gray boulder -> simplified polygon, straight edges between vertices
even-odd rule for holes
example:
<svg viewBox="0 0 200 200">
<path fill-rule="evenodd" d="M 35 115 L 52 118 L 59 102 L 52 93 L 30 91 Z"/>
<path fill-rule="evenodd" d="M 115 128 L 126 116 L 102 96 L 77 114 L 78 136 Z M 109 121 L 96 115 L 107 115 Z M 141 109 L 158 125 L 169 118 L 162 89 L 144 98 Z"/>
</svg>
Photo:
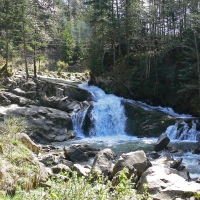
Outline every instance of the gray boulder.
<svg viewBox="0 0 200 200">
<path fill-rule="evenodd" d="M 120 176 L 123 174 L 124 177 L 124 171 L 123 170 L 118 172 L 117 172 L 113 178 L 112 179 L 112 186 L 114 186 L 114 187 L 118 185 L 119 184 L 121 180 L 120 181 Z M 127 173 L 125 173 L 125 176 L 132 181 L 131 182 L 131 183 L 136 184 L 138 181 L 138 177 L 136 173 L 136 169 L 135 172 L 134 172 L 130 174 L 129 172 Z"/>
<path fill-rule="evenodd" d="M 148 169 L 151 165 L 150 161 L 148 160 L 144 151 L 142 150 L 140 151 L 131 152 L 124 154 L 122 154 L 115 164 L 113 169 L 112 176 L 114 176 L 117 172 L 122 170 L 124 167 L 128 168 L 129 172 L 131 173 L 135 171 L 136 169 L 137 173 L 138 177 L 139 177 L 144 173 L 146 169 Z"/>
<path fill-rule="evenodd" d="M 31 132 L 30 137 L 35 141 L 40 143 L 40 144 L 48 142 L 65 141 L 71 139 L 75 137 L 75 134 L 73 130 L 73 125 L 71 116 L 67 113 L 56 109 L 39 106 L 35 106 L 31 105 L 29 106 L 23 107 L 15 106 L 14 110 L 12 107 L 8 107 L 7 112 L 8 112 L 13 115 L 25 117 L 28 125 L 28 129 L 27 132 Z"/>
<path fill-rule="evenodd" d="M 22 90 L 19 88 L 14 88 L 16 89 L 12 90 L 13 93 L 19 96 L 21 96 L 27 98 L 34 99 L 36 96 L 37 92 L 35 91 L 27 91 L 27 92 Z"/>
<path fill-rule="evenodd" d="M 36 163 L 38 163 L 39 171 L 39 182 L 46 182 L 48 180 L 49 176 L 48 170 L 47 169 L 43 163 L 39 162 Z"/>
<path fill-rule="evenodd" d="M 76 162 L 88 161 L 92 154 L 94 157 L 99 150 L 95 148 L 93 148 L 87 145 L 75 144 L 73 145 L 72 145 L 68 147 L 64 147 L 64 154 L 66 159 L 71 161 Z"/>
<path fill-rule="evenodd" d="M 54 166 L 51 168 L 53 173 L 56 174 L 60 173 L 60 172 L 72 174 L 72 173 L 71 169 L 67 166 L 63 164 L 59 164 L 55 166 Z"/>
<path fill-rule="evenodd" d="M 143 185 L 146 184 L 148 185 L 148 192 L 154 197 L 152 198 L 158 200 L 169 199 L 182 198 L 184 199 L 189 198 L 195 195 L 196 194 L 200 195 L 200 185 L 194 182 L 189 182 L 187 181 L 183 178 L 176 174 L 172 173 L 172 170 L 165 168 L 160 165 L 161 166 L 155 166 L 151 167 L 144 172 L 140 179 L 138 186 L 138 191 L 139 193 L 143 193 L 145 191 Z"/>
<path fill-rule="evenodd" d="M 2 94 L 0 94 L 0 105 L 5 106 L 12 104 L 11 103 L 11 101 Z"/>
<path fill-rule="evenodd" d="M 98 172 L 98 173 L 103 175 L 106 176 L 110 176 L 112 171 L 112 164 L 115 157 L 115 155 L 111 149 L 107 148 L 103 150 L 102 150 L 99 152 L 97 154 L 94 159 L 94 161 L 92 167 L 91 172 Z"/>
<path fill-rule="evenodd" d="M 89 175 L 91 168 L 90 166 L 83 166 L 79 164 L 74 164 L 73 167 L 73 171 L 76 171 L 78 176 L 82 176 L 87 177 Z"/>
<path fill-rule="evenodd" d="M 180 166 L 182 162 L 182 158 L 175 160 L 170 164 L 170 168 L 176 168 L 180 167 Z"/>
<path fill-rule="evenodd" d="M 60 164 L 63 164 L 69 167 L 72 167 L 73 165 L 73 163 L 72 162 L 67 160 L 63 157 L 56 154 L 50 153 L 48 154 L 43 156 L 38 160 L 44 164 L 46 165 L 44 166 L 52 166 Z"/>
<path fill-rule="evenodd" d="M 169 136 L 168 138 L 167 134 L 162 134 L 158 139 L 156 143 L 155 144 L 154 150 L 156 151 L 160 151 L 166 148 L 170 141 Z"/>
</svg>

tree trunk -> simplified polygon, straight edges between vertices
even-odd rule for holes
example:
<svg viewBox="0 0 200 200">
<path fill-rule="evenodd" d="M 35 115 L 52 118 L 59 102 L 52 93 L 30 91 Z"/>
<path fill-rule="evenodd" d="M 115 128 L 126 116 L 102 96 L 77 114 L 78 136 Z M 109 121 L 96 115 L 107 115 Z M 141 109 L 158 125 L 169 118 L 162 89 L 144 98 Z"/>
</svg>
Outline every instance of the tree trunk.
<svg viewBox="0 0 200 200">
<path fill-rule="evenodd" d="M 36 45 L 34 45 L 34 61 L 33 59 L 34 65 L 34 78 L 38 77 L 37 76 L 37 72 L 36 61 Z"/>
<path fill-rule="evenodd" d="M 28 81 L 29 76 L 28 69 L 27 57 L 26 52 L 27 54 L 26 49 L 26 34 L 25 27 L 25 23 L 24 14 L 25 16 L 24 12 L 24 8 L 22 5 L 22 9 L 23 21 L 22 26 L 23 40 L 23 47 L 24 59 L 25 67 L 26 77 Z"/>
<path fill-rule="evenodd" d="M 200 99 L 200 59 L 199 54 L 197 41 L 195 31 L 194 32 L 194 39 L 196 52 L 197 60 L 197 66 L 198 80 L 198 85 L 199 97 Z"/>
</svg>

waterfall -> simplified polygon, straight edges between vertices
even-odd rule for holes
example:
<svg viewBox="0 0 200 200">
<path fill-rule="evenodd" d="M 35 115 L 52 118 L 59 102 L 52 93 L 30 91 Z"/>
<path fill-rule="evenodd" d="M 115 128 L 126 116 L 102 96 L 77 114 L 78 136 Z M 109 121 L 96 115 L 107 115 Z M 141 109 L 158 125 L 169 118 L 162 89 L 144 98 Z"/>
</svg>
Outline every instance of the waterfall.
<svg viewBox="0 0 200 200">
<path fill-rule="evenodd" d="M 90 137 L 94 136 L 99 138 L 102 137 L 116 136 L 119 140 L 123 137 L 127 136 L 125 131 L 126 127 L 127 117 L 126 118 L 124 107 L 121 102 L 123 99 L 114 95 L 110 94 L 105 94 L 105 92 L 99 88 L 95 86 L 90 86 L 86 83 L 81 83 L 79 87 L 88 91 L 91 95 L 92 107 L 89 106 L 82 110 L 76 113 L 73 117 L 73 122 L 75 131 L 79 137 L 83 137 L 86 135 Z M 197 130 L 197 123 L 199 127 L 199 120 L 188 115 L 181 115 L 174 112 L 171 108 L 154 107 L 143 103 L 124 99 L 127 101 L 136 104 L 140 106 L 146 110 L 158 110 L 162 112 L 177 118 L 177 122 L 175 124 L 168 127 L 165 132 L 170 138 L 172 140 L 182 140 L 195 141 L 200 131 Z"/>
<path fill-rule="evenodd" d="M 88 86 L 87 82 L 79 85 L 79 87 L 86 90 L 92 94 L 93 102 L 93 109 L 91 110 L 90 117 L 92 124 L 88 134 L 90 136 L 98 136 L 96 137 L 108 136 L 125 135 L 125 130 L 126 118 L 124 108 L 122 104 L 121 103 L 121 99 L 123 99 L 115 96 L 116 95 L 109 94 L 109 95 L 104 93 L 104 91 L 99 88 L 95 86 Z M 79 123 L 79 132 L 81 128 Z"/>
<path fill-rule="evenodd" d="M 177 121 L 175 124 L 168 127 L 165 133 L 171 138 L 169 139 L 178 140 L 186 140 L 195 141 L 197 137 L 198 134 L 200 134 L 200 130 L 199 132 L 196 128 L 197 124 L 200 121 L 196 120 L 191 120 L 191 122 L 190 124 L 185 121 L 181 120 L 183 121 Z"/>
<path fill-rule="evenodd" d="M 88 107 L 82 110 L 79 110 L 81 111 L 75 113 L 72 118 L 73 123 L 73 127 L 74 131 L 78 134 L 76 135 L 82 137 L 84 136 L 83 131 L 82 129 L 85 117 L 89 108 L 89 105 Z"/>
</svg>

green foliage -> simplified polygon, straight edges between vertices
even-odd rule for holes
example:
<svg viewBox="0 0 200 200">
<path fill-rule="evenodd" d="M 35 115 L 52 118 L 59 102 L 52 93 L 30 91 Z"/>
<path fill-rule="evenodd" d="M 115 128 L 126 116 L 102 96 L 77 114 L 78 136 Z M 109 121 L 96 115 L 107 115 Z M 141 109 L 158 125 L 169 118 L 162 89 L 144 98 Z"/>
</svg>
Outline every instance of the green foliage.
<svg viewBox="0 0 200 200">
<path fill-rule="evenodd" d="M 66 199 L 73 200 L 97 199 L 106 200 L 110 199 L 117 200 L 124 200 L 131 199 L 135 196 L 136 196 L 135 192 L 131 188 L 131 184 L 129 187 L 129 182 L 123 178 L 121 176 L 121 182 L 123 182 L 123 188 L 114 190 L 113 192 L 111 189 L 111 184 L 108 180 L 105 184 L 105 182 L 103 182 L 103 178 L 99 177 L 96 181 L 91 183 L 87 178 L 83 177 L 78 177 L 76 172 L 74 172 L 67 182 L 61 179 L 54 179 L 47 181 L 51 188 L 38 188 L 37 190 L 33 190 L 28 193 L 23 191 L 24 190 L 18 190 L 15 196 L 14 195 L 11 199 L 15 200 L 18 199 L 39 199 L 45 196 L 46 199 L 52 200 L 57 199 L 62 200 Z"/>
<path fill-rule="evenodd" d="M 68 25 L 63 32 L 63 37 L 64 43 L 63 48 L 62 52 L 63 50 L 63 58 L 67 63 L 72 64 L 73 64 L 73 59 L 74 47 L 74 43 L 71 33 L 71 27 Z"/>
<path fill-rule="evenodd" d="M 68 66 L 68 64 L 63 61 L 58 61 L 57 64 L 57 70 L 59 74 L 62 72 L 67 70 Z"/>
<path fill-rule="evenodd" d="M 0 122 L 0 134 L 4 136 L 9 136 L 14 137 L 12 136 L 18 134 L 16 133 L 24 132 L 26 129 L 26 123 L 24 119 L 18 117 L 12 116 L 5 116 L 3 122 Z"/>
<path fill-rule="evenodd" d="M 2 152 L 0 154 L 0 163 L 1 169 L 6 171 L 6 175 L 1 177 L 0 184 L 0 193 L 3 199 L 11 199 L 7 196 L 2 194 L 10 194 L 13 189 L 13 191 L 17 188 L 19 189 L 30 190 L 38 184 L 37 175 L 38 177 L 38 166 L 34 161 L 32 152 L 23 145 L 19 139 L 20 134 L 26 130 L 26 124 L 24 118 L 12 117 L 5 117 L 3 122 L 0 122 L 0 147 Z"/>
<path fill-rule="evenodd" d="M 75 200 L 96 199 L 107 200 L 111 199 L 116 200 L 124 200 L 136 198 L 137 199 L 151 199 L 147 188 L 143 195 L 137 195 L 135 190 L 133 189 L 133 185 L 128 177 L 128 169 L 124 168 L 119 177 L 119 184 L 114 188 L 108 179 L 96 172 L 95 179 L 92 173 L 87 177 L 81 177 L 77 175 L 77 171 L 72 174 L 62 172 L 59 174 L 66 178 L 60 178 L 52 176 L 46 183 L 47 187 L 40 187 L 38 180 L 39 180 L 39 169 L 32 156 L 32 154 L 18 139 L 18 132 L 24 132 L 26 127 L 23 123 L 24 119 L 13 117 L 6 117 L 4 121 L 0 123 L 1 136 L 0 147 L 3 147 L 3 153 L 0 154 L 0 166 L 3 170 L 5 168 L 7 172 L 7 178 L 0 179 L 0 198 L 4 200 L 25 200 L 29 199 L 34 200 L 40 199 L 57 200 Z M 12 187 L 16 190 L 15 194 L 11 195 L 5 193 L 2 191 L 7 191 Z M 16 138 L 12 136 L 16 134 Z"/>
</svg>

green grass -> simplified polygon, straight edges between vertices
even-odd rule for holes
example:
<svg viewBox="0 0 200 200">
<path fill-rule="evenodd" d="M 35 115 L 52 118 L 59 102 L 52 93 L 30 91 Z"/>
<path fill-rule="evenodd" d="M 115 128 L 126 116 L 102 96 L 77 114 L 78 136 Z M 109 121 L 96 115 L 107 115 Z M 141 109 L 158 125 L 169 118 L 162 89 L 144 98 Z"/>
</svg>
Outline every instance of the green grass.
<svg viewBox="0 0 200 200">
<path fill-rule="evenodd" d="M 26 130 L 26 126 L 25 119 L 10 116 L 12 117 L 5 117 L 3 122 L 0 122 L 0 146 L 3 151 L 0 155 L 0 177 L 2 171 L 5 171 L 5 175 L 0 178 L 0 200 L 126 200 L 131 199 L 144 200 L 148 200 L 152 199 L 147 191 L 149 189 L 146 187 L 145 193 L 141 195 L 137 195 L 133 185 L 127 176 L 128 170 L 125 168 L 119 176 L 119 184 L 114 187 L 111 182 L 101 175 L 96 174 L 95 176 L 91 175 L 87 177 L 79 177 L 75 171 L 71 176 L 70 174 L 60 173 L 67 178 L 57 178 L 53 176 L 45 183 L 43 183 L 43 188 L 39 180 L 39 171 L 37 162 L 34 161 L 34 154 L 21 143 L 19 139 L 20 134 Z"/>
</svg>

